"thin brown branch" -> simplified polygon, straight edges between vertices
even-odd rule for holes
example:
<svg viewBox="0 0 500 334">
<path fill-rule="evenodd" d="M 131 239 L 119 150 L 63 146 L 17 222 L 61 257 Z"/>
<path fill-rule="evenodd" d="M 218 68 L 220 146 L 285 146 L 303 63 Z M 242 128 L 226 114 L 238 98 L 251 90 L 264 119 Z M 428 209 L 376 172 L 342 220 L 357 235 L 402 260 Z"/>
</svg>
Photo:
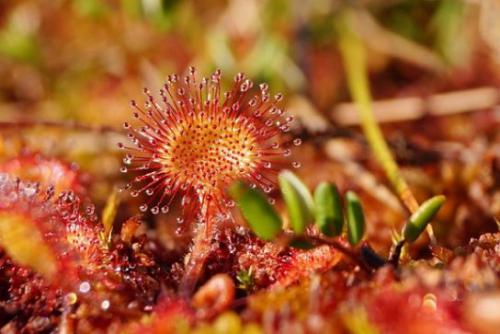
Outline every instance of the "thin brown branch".
<svg viewBox="0 0 500 334">
<path fill-rule="evenodd" d="M 83 124 L 75 121 L 51 121 L 29 120 L 24 120 L 20 121 L 0 121 L 0 131 L 4 130 L 8 130 L 41 127 L 52 128 L 75 131 L 91 132 L 104 133 L 111 133 L 124 134 L 125 132 L 118 128 L 110 126 L 94 125 Z"/>
<path fill-rule="evenodd" d="M 374 115 L 378 123 L 415 120 L 427 116 L 443 116 L 480 110 L 495 107 L 500 101 L 500 89 L 493 87 L 479 87 L 477 88 L 430 95 L 429 97 L 411 97 L 392 99 L 373 101 L 373 109 Z M 360 121 L 355 103 L 340 103 L 334 107 L 331 113 L 331 119 L 338 125 L 346 126 L 359 125 Z"/>
<path fill-rule="evenodd" d="M 407 241 L 403 239 L 396 244 L 391 254 L 390 254 L 388 262 L 396 268 L 398 267 L 400 257 L 404 246 L 406 242 Z"/>
</svg>

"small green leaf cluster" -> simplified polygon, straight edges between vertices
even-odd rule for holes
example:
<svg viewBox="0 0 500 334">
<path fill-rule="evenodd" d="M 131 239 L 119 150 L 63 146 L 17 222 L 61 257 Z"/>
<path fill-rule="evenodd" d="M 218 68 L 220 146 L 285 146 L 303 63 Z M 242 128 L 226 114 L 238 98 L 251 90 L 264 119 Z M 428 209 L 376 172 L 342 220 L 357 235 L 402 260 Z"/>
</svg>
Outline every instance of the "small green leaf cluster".
<svg viewBox="0 0 500 334">
<path fill-rule="evenodd" d="M 306 185 L 291 171 L 285 170 L 279 174 L 278 180 L 291 228 L 297 238 L 290 243 L 302 249 L 304 241 L 301 237 L 309 225 L 314 224 L 322 234 L 328 237 L 340 236 L 344 229 L 344 221 L 347 221 L 346 228 L 348 241 L 354 246 L 362 240 L 365 230 L 365 219 L 361 202 L 355 192 L 347 191 L 343 201 L 335 184 L 324 182 L 316 187 L 313 196 Z M 240 182 L 231 187 L 230 194 L 236 201 L 251 230 L 260 238 L 266 240 L 274 240 L 283 229 L 283 224 L 280 217 L 263 193 Z"/>
<path fill-rule="evenodd" d="M 348 241 L 353 245 L 357 245 L 362 239 L 365 231 L 365 221 L 364 214 L 361 202 L 356 194 L 351 191 L 346 192 L 343 201 L 335 184 L 324 182 L 320 183 L 316 188 L 313 197 L 309 190 L 297 176 L 289 171 L 283 171 L 279 176 L 279 182 L 282 195 L 285 203 L 289 218 L 291 227 L 296 235 L 302 235 L 309 224 L 314 223 L 320 232 L 328 237 L 333 237 L 338 236 L 344 231 L 344 221 L 348 222 L 347 223 L 346 229 Z"/>
<path fill-rule="evenodd" d="M 307 186 L 291 171 L 285 170 L 278 175 L 279 185 L 285 206 L 292 235 L 283 232 L 283 223 L 280 216 L 262 192 L 241 182 L 234 184 L 229 191 L 230 194 L 237 203 L 251 230 L 261 239 L 270 241 L 280 237 L 291 247 L 303 249 L 311 249 L 318 241 L 318 237 L 305 234 L 308 227 L 313 224 L 322 235 L 319 241 L 330 242 L 324 237 L 336 237 L 345 232 L 348 242 L 353 246 L 358 245 L 363 239 L 365 232 L 365 217 L 362 204 L 356 193 L 348 190 L 342 198 L 335 184 L 323 182 L 316 187 L 312 195 Z M 393 263 L 397 265 L 404 243 L 413 243 L 423 232 L 445 202 L 445 197 L 442 195 L 433 197 L 421 204 L 419 208 L 409 218 L 402 231 L 403 236 L 389 260 L 380 259 L 380 263 Z M 249 276 L 241 273 L 239 280 L 242 286 L 247 286 L 251 279 L 251 271 Z M 359 249 L 361 253 L 370 248 L 365 245 Z M 345 252 L 342 246 L 338 246 Z"/>
</svg>

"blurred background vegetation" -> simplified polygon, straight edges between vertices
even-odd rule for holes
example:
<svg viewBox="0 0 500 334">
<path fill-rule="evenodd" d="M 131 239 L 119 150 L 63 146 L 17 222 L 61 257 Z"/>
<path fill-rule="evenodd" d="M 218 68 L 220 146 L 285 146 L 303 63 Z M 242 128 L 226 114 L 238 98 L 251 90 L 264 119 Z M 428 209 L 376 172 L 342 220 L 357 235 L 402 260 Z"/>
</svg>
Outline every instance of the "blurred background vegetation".
<svg viewBox="0 0 500 334">
<path fill-rule="evenodd" d="M 137 96 L 143 87 L 158 88 L 167 74 L 184 71 L 189 65 L 195 65 L 203 74 L 220 67 L 228 79 L 241 70 L 256 81 L 268 81 L 273 89 L 286 92 L 290 103 L 297 102 L 296 97 L 305 98 L 305 102 L 324 115 L 331 115 L 334 104 L 349 99 L 337 46 L 334 22 L 339 9 L 348 5 L 354 7 L 357 14 L 354 24 L 369 48 L 369 68 L 375 84 L 373 88 L 376 98 L 422 94 L 497 82 L 500 57 L 500 6 L 497 0 L 384 0 L 345 1 L 325 0 L 305 1 L 287 0 L 180 1 L 176 0 L 5 0 L 0 2 L 0 116 L 2 120 L 28 119 L 73 120 L 93 124 L 119 125 L 128 115 L 127 101 Z"/>
</svg>

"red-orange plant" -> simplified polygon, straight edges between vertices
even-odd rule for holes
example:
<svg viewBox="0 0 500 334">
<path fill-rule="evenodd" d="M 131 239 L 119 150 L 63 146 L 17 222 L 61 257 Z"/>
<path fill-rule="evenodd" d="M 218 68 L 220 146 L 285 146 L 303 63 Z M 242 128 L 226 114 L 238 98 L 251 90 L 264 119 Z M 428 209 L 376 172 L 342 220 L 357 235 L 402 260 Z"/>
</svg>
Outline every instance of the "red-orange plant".
<svg viewBox="0 0 500 334">
<path fill-rule="evenodd" d="M 85 188 L 87 176 L 79 172 L 77 165 L 68 163 L 59 159 L 45 156 L 39 153 L 28 152 L 21 154 L 1 163 L 0 166 L 0 172 L 9 174 L 18 177 L 24 181 L 38 182 L 43 186 L 53 186 L 55 193 L 67 190 L 71 190 L 80 195 L 87 193 Z"/>
<path fill-rule="evenodd" d="M 21 263 L 32 267 L 51 281 L 56 279 L 57 275 L 64 273 L 66 278 L 62 283 L 67 286 L 78 281 L 81 265 L 85 266 L 98 263 L 94 259 L 100 252 L 100 241 L 98 237 L 101 226 L 94 224 L 97 218 L 91 205 L 87 207 L 87 212 L 82 212 L 80 200 L 72 191 L 66 191 L 54 196 L 54 187 L 49 187 L 44 192 L 38 183 L 23 182 L 8 174 L 0 173 L 0 219 L 2 223 L 0 237 L 1 244 L 5 247 L 8 253 Z"/>
</svg>

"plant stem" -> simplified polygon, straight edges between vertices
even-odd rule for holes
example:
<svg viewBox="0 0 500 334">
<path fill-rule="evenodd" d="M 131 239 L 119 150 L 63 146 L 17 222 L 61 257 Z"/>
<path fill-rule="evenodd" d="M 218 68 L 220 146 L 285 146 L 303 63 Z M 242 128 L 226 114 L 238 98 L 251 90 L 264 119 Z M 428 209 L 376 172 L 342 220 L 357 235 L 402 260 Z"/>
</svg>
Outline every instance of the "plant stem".
<svg viewBox="0 0 500 334">
<path fill-rule="evenodd" d="M 210 253 L 212 232 L 210 224 L 203 223 L 199 223 L 193 242 L 193 245 L 191 251 L 187 256 L 184 274 L 180 283 L 179 290 L 180 295 L 187 298 L 191 296 L 195 288 L 198 281 L 203 273 L 205 261 Z"/>
<path fill-rule="evenodd" d="M 389 257 L 388 263 L 392 264 L 396 269 L 398 266 L 399 260 L 401 256 L 401 254 L 406 243 L 406 242 L 405 238 L 397 243 L 393 249 L 393 250 Z"/>
<path fill-rule="evenodd" d="M 373 114 L 372 105 L 372 100 L 367 72 L 366 57 L 365 48 L 358 34 L 350 28 L 351 26 L 349 19 L 352 14 L 347 10 L 340 15 L 338 24 L 339 40 L 339 46 L 344 65 L 345 71 L 347 76 L 348 86 L 353 99 L 357 105 L 361 120 L 362 127 L 368 142 L 378 161 L 385 172 L 387 177 L 395 190 L 408 210 L 413 213 L 418 209 L 419 205 L 405 180 L 401 174 L 398 166 L 393 157 Z M 431 225 L 428 225 L 427 230 L 431 242 L 435 242 L 434 234 Z"/>
<path fill-rule="evenodd" d="M 212 203 L 207 202 L 203 202 L 201 210 L 197 218 L 198 222 L 197 223 L 198 225 L 196 229 L 191 250 L 188 254 L 185 261 L 184 275 L 181 280 L 179 287 L 179 291 L 180 295 L 188 299 L 193 293 L 199 280 L 203 274 L 205 266 L 205 263 L 211 251 L 211 242 L 218 226 L 218 222 L 215 218 Z"/>
</svg>

